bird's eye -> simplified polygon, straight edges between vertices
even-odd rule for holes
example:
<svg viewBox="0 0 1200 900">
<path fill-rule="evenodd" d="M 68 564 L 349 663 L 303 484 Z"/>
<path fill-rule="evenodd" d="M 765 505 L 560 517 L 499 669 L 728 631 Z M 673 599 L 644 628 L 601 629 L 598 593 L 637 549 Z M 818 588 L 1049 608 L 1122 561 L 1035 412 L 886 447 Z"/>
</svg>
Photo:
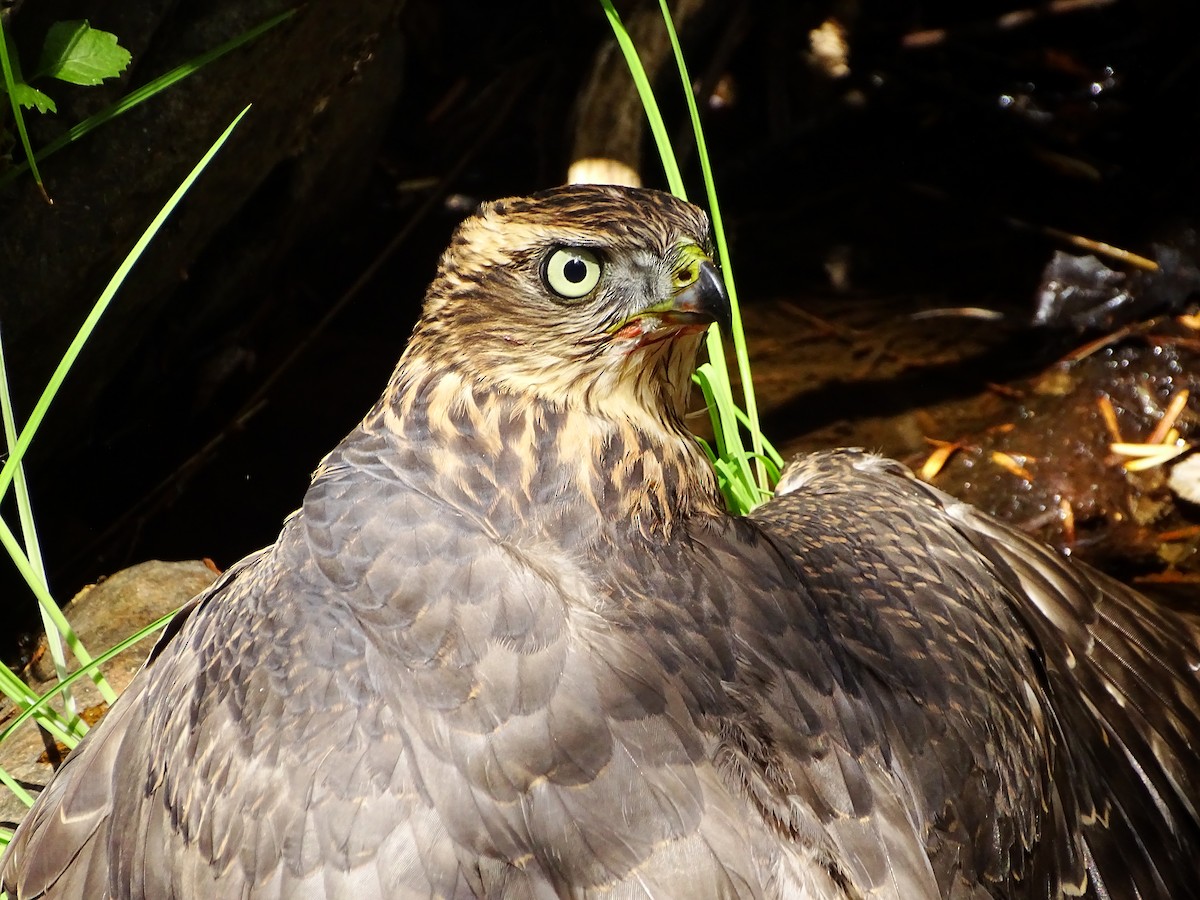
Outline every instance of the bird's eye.
<svg viewBox="0 0 1200 900">
<path fill-rule="evenodd" d="M 602 265 L 598 257 L 588 249 L 580 248 L 560 248 L 552 253 L 545 264 L 544 279 L 548 287 L 555 293 L 564 298 L 575 299 L 582 297 L 595 288 L 602 274 Z"/>
</svg>

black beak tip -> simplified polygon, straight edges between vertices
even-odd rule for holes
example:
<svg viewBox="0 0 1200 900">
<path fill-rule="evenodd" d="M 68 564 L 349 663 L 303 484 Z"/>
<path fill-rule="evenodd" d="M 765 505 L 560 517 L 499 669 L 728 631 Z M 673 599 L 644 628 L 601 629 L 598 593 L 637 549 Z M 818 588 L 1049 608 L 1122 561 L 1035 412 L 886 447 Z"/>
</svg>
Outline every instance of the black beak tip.
<svg viewBox="0 0 1200 900">
<path fill-rule="evenodd" d="M 726 334 L 731 333 L 732 323 L 732 316 L 730 300 L 719 269 L 712 262 L 706 261 L 700 264 L 698 278 L 679 295 L 681 305 L 716 322 Z"/>
</svg>

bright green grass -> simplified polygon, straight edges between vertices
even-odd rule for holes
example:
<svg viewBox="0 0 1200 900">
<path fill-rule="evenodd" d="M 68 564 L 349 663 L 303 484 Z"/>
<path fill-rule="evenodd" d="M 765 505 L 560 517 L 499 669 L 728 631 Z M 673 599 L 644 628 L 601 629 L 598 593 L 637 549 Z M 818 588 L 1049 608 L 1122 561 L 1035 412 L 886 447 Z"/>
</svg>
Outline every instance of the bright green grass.
<svg viewBox="0 0 1200 900">
<path fill-rule="evenodd" d="M 783 460 L 761 433 L 749 361 L 734 278 L 706 145 L 691 82 L 666 1 L 659 1 L 675 57 L 695 137 L 717 249 L 732 308 L 732 337 L 745 409 L 737 404 L 718 327 L 710 328 L 707 341 L 708 361 L 699 367 L 695 379 L 704 395 L 712 419 L 716 448 L 704 445 L 717 473 L 720 485 L 731 511 L 745 514 L 769 497 Z M 686 200 L 685 186 L 659 108 L 639 56 L 611 0 L 600 0 L 637 87 L 672 194 Z M 744 439 L 747 434 L 751 442 L 748 450 Z"/>
<path fill-rule="evenodd" d="M 32 513 L 23 476 L 22 460 L 48 410 L 83 347 L 124 280 L 160 228 L 248 111 L 248 106 L 225 129 L 153 219 L 107 284 L 56 368 L 23 429 L 17 431 L 0 347 L 0 398 L 9 453 L 0 474 L 0 500 L 12 485 L 17 499 L 23 543 L 0 518 L 0 541 L 35 595 L 42 610 L 60 684 L 39 697 L 8 667 L 0 663 L 0 689 L 22 712 L 0 735 L 0 744 L 27 718 L 35 718 L 54 738 L 73 748 L 88 728 L 78 716 L 68 688 L 78 677 L 92 677 L 105 700 L 112 702 L 116 697 L 97 667 L 123 649 L 160 629 L 170 617 L 164 617 L 95 659 L 85 650 L 49 592 L 33 524 Z M 1 768 L 0 781 L 27 803 L 32 802 L 27 793 Z M 68 677 L 60 636 L 82 667 Z M 48 704 L 49 698 L 62 693 L 65 707 L 61 712 Z M 9 833 L 0 832 L 0 846 L 8 842 Z"/>
<path fill-rule="evenodd" d="M 8 453 L 0 456 L 0 501 L 12 486 L 18 513 L 20 537 L 0 517 L 0 542 L 36 597 L 59 684 L 39 698 L 10 668 L 0 663 L 0 692 L 23 711 L 0 735 L 0 745 L 25 721 L 32 717 L 57 740 L 72 749 L 88 729 L 79 715 L 69 686 L 81 677 L 91 677 L 105 701 L 112 703 L 117 696 L 99 671 L 99 665 L 134 643 L 158 631 L 169 617 L 149 626 L 94 659 L 81 643 L 49 591 L 24 474 L 22 461 L 40 425 L 74 363 L 125 278 L 167 218 L 246 113 L 249 106 L 233 120 L 157 214 L 107 284 L 60 361 L 23 428 L 18 431 L 11 401 L 2 343 L 0 347 L 0 411 Z M 8 43 L 0 33 L 0 69 L 27 162 L 12 167 L 0 177 L 0 187 L 29 170 L 41 189 L 37 162 L 158 94 L 204 66 L 251 41 L 295 14 L 291 9 L 198 56 L 121 98 L 118 102 L 79 123 L 35 154 L 30 145 L 14 87 L 17 75 L 15 60 L 8 53 Z M 0 767 L 0 781 L 27 804 L 33 802 L 27 793 Z M 78 672 L 68 676 L 67 649 L 80 665 Z M 49 699 L 62 694 L 62 711 L 50 705 Z M 10 836 L 0 829 L 0 848 Z"/>
</svg>

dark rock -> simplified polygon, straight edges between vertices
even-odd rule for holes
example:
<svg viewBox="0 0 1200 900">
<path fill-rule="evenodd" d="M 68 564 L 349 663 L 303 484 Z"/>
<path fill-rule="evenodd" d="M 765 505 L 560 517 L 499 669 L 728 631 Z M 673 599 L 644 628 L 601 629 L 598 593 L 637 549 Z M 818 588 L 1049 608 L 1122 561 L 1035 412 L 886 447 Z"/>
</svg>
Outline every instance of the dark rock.
<svg viewBox="0 0 1200 900">
<path fill-rule="evenodd" d="M 54 206 L 47 206 L 27 175 L 0 192 L 0 317 L 19 409 L 25 411 L 110 276 L 162 204 L 238 111 L 251 102 L 252 110 L 144 256 L 88 346 L 41 444 L 51 454 L 64 428 L 76 431 L 96 416 L 96 400 L 125 362 L 136 357 L 147 372 L 193 345 L 230 309 L 252 301 L 253 273 L 307 235 L 364 183 L 378 140 L 400 89 L 403 42 L 397 18 L 404 0 L 372 0 L 348 5 L 324 0 L 299 5 L 294 17 L 44 161 L 41 167 Z M 57 117 L 28 117 L 35 147 L 141 84 L 294 6 L 286 0 L 228 0 L 200 5 L 161 1 L 111 5 L 90 11 L 66 0 L 48 0 L 21 8 L 7 23 L 29 60 L 52 21 L 90 15 L 93 26 L 115 33 L 134 56 L 123 77 L 96 88 L 50 87 L 60 108 Z M 183 287 L 201 253 L 208 258 L 202 277 Z"/>
</svg>

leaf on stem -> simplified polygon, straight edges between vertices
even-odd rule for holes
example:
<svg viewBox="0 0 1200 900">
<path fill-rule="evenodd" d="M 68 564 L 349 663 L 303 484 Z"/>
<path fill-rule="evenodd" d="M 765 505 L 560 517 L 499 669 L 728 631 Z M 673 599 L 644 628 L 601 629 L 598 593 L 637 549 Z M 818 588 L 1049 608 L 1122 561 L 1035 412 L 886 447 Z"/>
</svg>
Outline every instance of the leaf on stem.
<svg viewBox="0 0 1200 900">
<path fill-rule="evenodd" d="M 86 19 L 55 22 L 48 31 L 35 77 L 44 76 L 79 85 L 96 85 L 123 72 L 131 60 L 130 52 L 119 45 L 116 35 L 90 27 Z"/>
</svg>

